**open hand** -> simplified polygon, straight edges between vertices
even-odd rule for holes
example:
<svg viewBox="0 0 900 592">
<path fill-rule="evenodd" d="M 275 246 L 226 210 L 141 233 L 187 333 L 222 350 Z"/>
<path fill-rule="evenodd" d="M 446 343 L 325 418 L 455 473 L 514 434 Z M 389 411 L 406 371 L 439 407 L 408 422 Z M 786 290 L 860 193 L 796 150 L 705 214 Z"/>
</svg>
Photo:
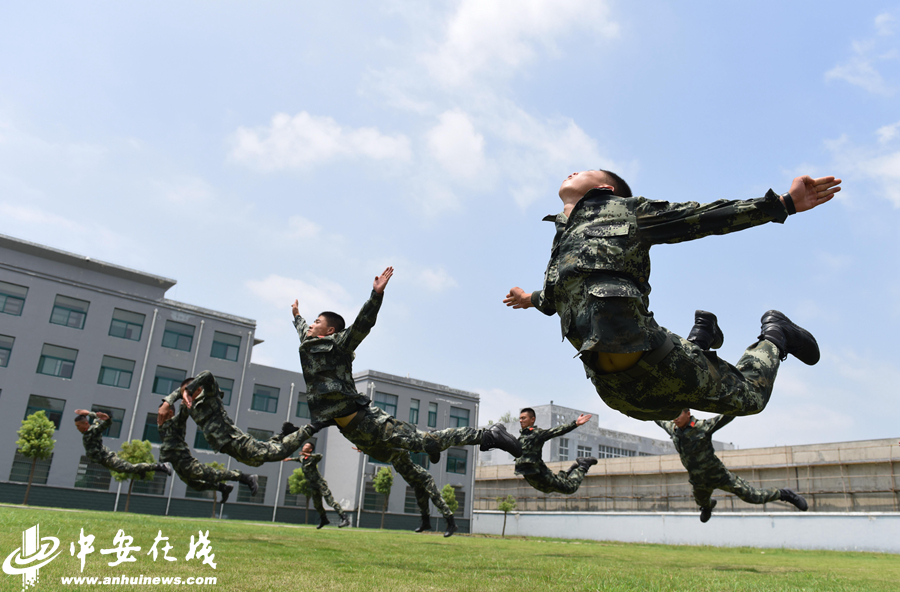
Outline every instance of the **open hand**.
<svg viewBox="0 0 900 592">
<path fill-rule="evenodd" d="M 373 288 L 375 292 L 379 294 L 383 294 L 386 286 L 388 282 L 392 276 L 394 271 L 393 267 L 388 267 L 381 275 L 376 277 L 373 283 Z"/>
<path fill-rule="evenodd" d="M 575 420 L 576 426 L 580 426 L 588 422 L 592 416 L 591 414 L 582 414 Z"/>
<path fill-rule="evenodd" d="M 291 309 L 294 317 L 299 316 L 299 302 L 296 298 L 294 302 L 291 306 Z"/>
<path fill-rule="evenodd" d="M 836 193 L 841 190 L 840 184 L 841 180 L 831 176 L 814 179 L 806 175 L 794 178 L 789 192 L 797 212 L 807 211 L 832 199 Z"/>
<path fill-rule="evenodd" d="M 82 409 L 77 409 L 75 410 L 74 411 L 75 415 L 88 415 L 90 412 L 88 410 Z"/>
<path fill-rule="evenodd" d="M 157 421 L 158 426 L 161 426 L 166 421 L 170 419 L 174 416 L 174 409 L 167 402 L 163 402 L 158 410 Z"/>
<path fill-rule="evenodd" d="M 99 412 L 96 412 L 96 415 L 101 421 L 105 421 L 109 419 L 109 415 L 105 413 L 101 412 L 97 411 Z"/>
<path fill-rule="evenodd" d="M 525 309 L 533 307 L 531 300 L 531 293 L 525 293 L 524 290 L 518 287 L 514 287 L 509 292 L 503 301 L 505 305 L 514 309 Z"/>
</svg>

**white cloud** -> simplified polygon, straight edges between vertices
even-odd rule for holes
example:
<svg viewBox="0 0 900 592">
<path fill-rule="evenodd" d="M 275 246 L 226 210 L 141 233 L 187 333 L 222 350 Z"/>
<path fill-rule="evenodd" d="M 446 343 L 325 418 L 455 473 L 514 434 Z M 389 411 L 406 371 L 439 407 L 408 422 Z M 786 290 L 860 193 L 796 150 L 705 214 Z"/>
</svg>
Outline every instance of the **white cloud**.
<svg viewBox="0 0 900 592">
<path fill-rule="evenodd" d="M 900 122 L 896 122 L 896 123 L 881 127 L 876 132 L 880 143 L 884 144 L 889 142 L 895 138 L 900 130 Z"/>
<path fill-rule="evenodd" d="M 86 231 L 83 226 L 66 217 L 47 212 L 34 207 L 4 203 L 0 203 L 0 218 L 6 223 L 14 222 L 20 224 L 36 225 L 59 230 L 65 230 L 82 232 Z"/>
<path fill-rule="evenodd" d="M 895 17 L 888 13 L 884 13 L 877 16 L 875 20 L 875 25 L 877 33 L 882 36 L 889 36 L 893 34 L 896 21 Z"/>
<path fill-rule="evenodd" d="M 431 156 L 451 175 L 465 179 L 471 179 L 478 175 L 484 165 L 484 137 L 476 132 L 474 125 L 467 114 L 458 109 L 443 112 L 439 117 L 439 123 L 425 134 Z"/>
<path fill-rule="evenodd" d="M 457 286 L 457 282 L 447 271 L 442 268 L 435 269 L 425 268 L 417 274 L 416 282 L 431 292 L 442 292 Z"/>
<path fill-rule="evenodd" d="M 198 177 L 187 176 L 166 182 L 161 182 L 157 184 L 161 194 L 167 200 L 177 205 L 184 206 L 194 204 L 201 204 L 211 202 L 214 196 L 214 191 L 211 185 L 203 179 Z"/>
<path fill-rule="evenodd" d="M 895 86 L 885 80 L 879 69 L 880 64 L 888 61 L 897 60 L 900 56 L 895 47 L 889 47 L 886 51 L 882 48 L 888 42 L 885 38 L 892 36 L 895 20 L 892 15 L 885 13 L 877 16 L 874 22 L 877 35 L 873 38 L 862 41 L 854 41 L 851 45 L 853 55 L 825 73 L 825 80 L 842 80 L 852 85 L 860 87 L 870 93 L 889 97 L 895 93 Z"/>
<path fill-rule="evenodd" d="M 900 149 L 891 141 L 895 139 L 897 123 L 877 129 L 878 142 L 871 145 L 857 145 L 845 136 L 825 142 L 826 146 L 832 153 L 837 167 L 844 172 L 844 179 L 853 176 L 873 182 L 877 188 L 876 193 L 892 202 L 895 207 L 900 208 Z"/>
<path fill-rule="evenodd" d="M 321 232 L 321 227 L 317 224 L 301 216 L 291 216 L 288 220 L 288 234 L 291 238 L 306 239 L 317 238 Z"/>
<path fill-rule="evenodd" d="M 618 25 L 610 20 L 608 4 L 595 0 L 584 0 L 561 2 L 550 2 L 543 0 L 462 0 L 457 11 L 447 21 L 444 41 L 434 53 L 424 57 L 423 61 L 434 79 L 451 86 L 467 82 L 473 75 L 483 73 L 499 75 L 507 74 L 530 62 L 540 53 L 557 53 L 556 37 L 592 31 L 606 37 L 615 37 L 618 33 Z"/>
<path fill-rule="evenodd" d="M 286 318 L 290 313 L 290 304 L 299 299 L 300 313 L 308 320 L 323 310 L 332 310 L 341 314 L 351 307 L 349 294 L 341 285 L 326 279 L 316 279 L 314 284 L 308 283 L 302 280 L 272 274 L 261 280 L 247 280 L 244 285 L 258 298 L 271 306 L 283 308 Z"/>
<path fill-rule="evenodd" d="M 345 128 L 329 117 L 315 116 L 303 111 L 292 117 L 283 113 L 275 114 L 269 126 L 253 128 L 239 127 L 234 135 L 232 149 L 229 156 L 233 161 L 267 171 L 297 168 L 306 169 L 337 159 L 364 158 L 381 161 L 409 161 L 412 155 L 408 138 L 402 134 L 386 135 L 373 127 Z"/>
</svg>

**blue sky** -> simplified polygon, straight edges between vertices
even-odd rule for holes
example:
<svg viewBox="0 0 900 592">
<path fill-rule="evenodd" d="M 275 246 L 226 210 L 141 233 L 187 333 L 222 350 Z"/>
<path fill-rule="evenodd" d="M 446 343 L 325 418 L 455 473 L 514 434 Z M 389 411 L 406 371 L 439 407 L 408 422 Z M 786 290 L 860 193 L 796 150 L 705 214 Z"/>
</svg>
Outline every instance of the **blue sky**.
<svg viewBox="0 0 900 592">
<path fill-rule="evenodd" d="M 482 393 L 481 422 L 527 404 L 558 403 L 599 413 L 601 426 L 662 438 L 658 427 L 627 418 L 603 406 L 559 332 L 557 319 L 504 307 L 501 301 L 509 287 L 539 288 L 553 231 L 541 217 L 561 210 L 557 187 L 571 171 L 602 167 L 622 173 L 637 194 L 674 202 L 748 198 L 786 190 L 796 174 L 840 175 L 845 189 L 829 204 L 776 225 L 654 249 L 651 306 L 662 326 L 686 335 L 696 308 L 715 311 L 727 336 L 721 355 L 733 363 L 758 334 L 760 314 L 776 307 L 815 332 L 824 356 L 814 368 L 790 358 L 783 366 L 766 412 L 736 421 L 719 436 L 742 447 L 898 437 L 900 290 L 897 261 L 900 212 L 900 4 L 887 2 L 759 2 L 744 6 L 718 2 L 464 1 L 428 3 L 399 0 L 381 3 L 297 2 L 18 3 L 6 7 L 0 23 L 0 232 L 179 280 L 169 298 L 258 319 L 256 362 L 299 370 L 288 304 L 298 297 L 307 318 L 331 308 L 352 319 L 368 295 L 373 277 L 388 265 L 396 267 L 377 326 L 358 351 L 356 365 Z"/>
</svg>

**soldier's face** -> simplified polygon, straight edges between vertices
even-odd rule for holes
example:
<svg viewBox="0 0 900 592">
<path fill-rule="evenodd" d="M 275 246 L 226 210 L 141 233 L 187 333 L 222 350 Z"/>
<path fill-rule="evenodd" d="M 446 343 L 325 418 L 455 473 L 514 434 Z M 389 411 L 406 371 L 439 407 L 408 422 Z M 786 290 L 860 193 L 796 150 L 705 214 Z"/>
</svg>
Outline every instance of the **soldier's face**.
<svg viewBox="0 0 900 592">
<path fill-rule="evenodd" d="M 674 422 L 677 427 L 682 429 L 687 426 L 690 421 L 691 415 L 690 411 L 684 411 L 676 418 L 675 418 Z"/>
<path fill-rule="evenodd" d="M 531 416 L 528 412 L 522 412 L 520 415 L 520 426 L 524 429 L 533 426 L 535 422 L 535 417 Z"/>
<path fill-rule="evenodd" d="M 79 422 L 75 422 L 76 428 L 79 432 L 84 433 L 88 430 L 90 426 L 88 422 L 86 421 L 81 421 Z"/>
<path fill-rule="evenodd" d="M 329 326 L 326 319 L 321 315 L 315 319 L 308 329 L 308 337 L 320 337 L 329 335 L 334 333 L 335 329 Z"/>
<path fill-rule="evenodd" d="M 312 454 L 313 450 L 313 448 L 311 444 L 308 443 L 303 445 L 302 449 L 302 453 L 306 455 L 308 455 Z"/>
<path fill-rule="evenodd" d="M 559 190 L 559 197 L 565 202 L 580 199 L 591 189 L 598 186 L 604 186 L 613 189 L 607 180 L 605 174 L 599 171 L 584 171 L 572 173 L 564 180 Z"/>
</svg>

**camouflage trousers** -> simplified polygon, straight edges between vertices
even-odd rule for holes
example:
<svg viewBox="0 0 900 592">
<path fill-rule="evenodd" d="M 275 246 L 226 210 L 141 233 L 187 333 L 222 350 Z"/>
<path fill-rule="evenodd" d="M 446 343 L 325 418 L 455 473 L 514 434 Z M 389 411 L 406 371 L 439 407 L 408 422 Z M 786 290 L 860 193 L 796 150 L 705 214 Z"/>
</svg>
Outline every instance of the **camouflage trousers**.
<svg viewBox="0 0 900 592">
<path fill-rule="evenodd" d="M 314 507 L 322 518 L 326 518 L 326 511 L 323 505 L 323 497 L 325 502 L 335 510 L 342 520 L 346 518 L 346 514 L 340 505 L 334 500 L 331 492 L 324 479 L 318 479 L 307 481 L 313 491 L 312 499 Z"/>
<path fill-rule="evenodd" d="M 343 436 L 361 449 L 368 448 L 397 448 L 414 452 L 438 453 L 453 446 L 481 444 L 483 429 L 468 427 L 449 428 L 432 432 L 421 432 L 412 424 L 398 420 L 378 407 L 370 406 L 359 410 L 354 418 L 344 428 L 339 428 Z"/>
<path fill-rule="evenodd" d="M 288 457 L 301 447 L 304 442 L 312 436 L 312 426 L 306 425 L 297 431 L 283 438 L 278 434 L 265 441 L 258 440 L 241 431 L 236 435 L 221 448 L 221 452 L 225 453 L 242 463 L 253 467 L 257 467 L 267 462 L 280 461 Z"/>
<path fill-rule="evenodd" d="M 586 472 L 583 468 L 578 467 L 570 472 L 560 470 L 558 473 L 554 473 L 542 463 L 541 469 L 536 473 L 523 475 L 524 479 L 536 490 L 546 493 L 560 493 L 568 495 L 574 494 L 578 489 L 584 478 Z"/>
<path fill-rule="evenodd" d="M 445 518 L 453 515 L 440 493 L 431 474 L 422 467 L 413 462 L 408 451 L 398 451 L 392 460 L 392 464 L 399 474 L 414 490 L 417 504 L 423 517 L 428 517 L 430 513 L 429 499 Z"/>
<path fill-rule="evenodd" d="M 727 470 L 725 476 L 713 483 L 705 481 L 691 481 L 693 488 L 693 495 L 697 504 L 702 508 L 709 506 L 712 493 L 715 488 L 732 493 L 745 502 L 753 504 L 762 504 L 780 499 L 780 490 L 776 488 L 762 489 L 755 488 L 740 477 Z"/>
<path fill-rule="evenodd" d="M 221 482 L 241 480 L 242 472 L 235 470 L 218 470 L 201 463 L 189 454 L 178 458 L 172 458 L 161 456 L 161 462 L 170 462 L 179 478 L 190 487 L 198 491 L 217 489 Z"/>
<path fill-rule="evenodd" d="M 588 358 L 593 352 L 586 352 L 582 358 L 587 373 L 600 396 L 607 405 L 631 417 L 642 420 L 671 420 L 685 408 L 736 416 L 750 415 L 762 412 L 769 400 L 780 363 L 777 346 L 765 339 L 748 347 L 736 365 L 720 360 L 714 352 L 705 352 L 694 344 L 672 333 L 668 333 L 669 340 L 661 348 L 647 353 L 632 367 L 624 371 L 606 374 L 593 367 Z"/>
<path fill-rule="evenodd" d="M 89 454 L 89 458 L 109 470 L 121 473 L 135 474 L 139 474 L 155 470 L 155 465 L 151 463 L 142 463 L 132 464 L 120 458 L 108 448 L 104 446 L 102 450 L 98 453 Z"/>
</svg>

